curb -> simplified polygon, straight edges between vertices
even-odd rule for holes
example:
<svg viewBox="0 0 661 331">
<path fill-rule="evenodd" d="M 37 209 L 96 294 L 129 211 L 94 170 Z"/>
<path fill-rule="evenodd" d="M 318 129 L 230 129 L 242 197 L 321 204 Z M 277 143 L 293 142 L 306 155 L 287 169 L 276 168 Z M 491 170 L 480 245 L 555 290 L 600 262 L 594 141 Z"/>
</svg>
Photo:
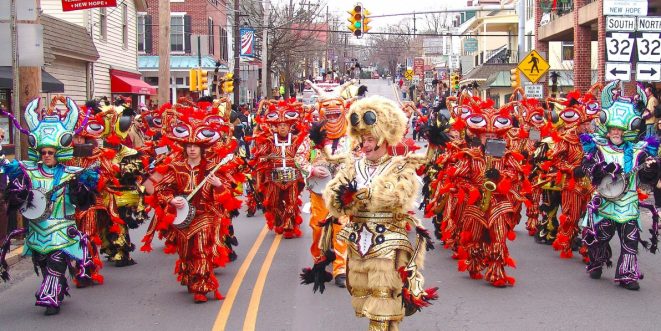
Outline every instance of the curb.
<svg viewBox="0 0 661 331">
<path fill-rule="evenodd" d="M 23 257 L 22 255 L 23 251 L 23 246 L 19 246 L 8 253 L 6 257 L 6 260 L 9 266 L 11 266 L 19 262 Z"/>
</svg>

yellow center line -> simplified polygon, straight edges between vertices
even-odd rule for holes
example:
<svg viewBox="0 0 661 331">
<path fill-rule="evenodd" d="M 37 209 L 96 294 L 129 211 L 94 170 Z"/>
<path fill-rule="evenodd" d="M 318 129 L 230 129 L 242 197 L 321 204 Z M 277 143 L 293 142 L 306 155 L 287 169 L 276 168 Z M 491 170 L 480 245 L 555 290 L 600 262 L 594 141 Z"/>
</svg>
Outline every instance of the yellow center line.
<svg viewBox="0 0 661 331">
<path fill-rule="evenodd" d="M 265 237 L 268 232 L 268 229 L 265 224 L 261 231 L 258 235 L 253 245 L 249 251 L 244 261 L 238 271 L 230 287 L 215 321 L 212 331 L 221 331 L 225 330 L 233 304 L 237 296 L 240 287 L 243 281 L 244 277 Z"/>
<path fill-rule="evenodd" d="M 282 238 L 282 235 L 277 235 L 274 240 L 269 250 L 263 263 L 253 290 L 245 318 L 243 329 L 245 331 L 251 331 L 255 330 L 260 301 L 268 273 L 278 247 Z"/>
</svg>

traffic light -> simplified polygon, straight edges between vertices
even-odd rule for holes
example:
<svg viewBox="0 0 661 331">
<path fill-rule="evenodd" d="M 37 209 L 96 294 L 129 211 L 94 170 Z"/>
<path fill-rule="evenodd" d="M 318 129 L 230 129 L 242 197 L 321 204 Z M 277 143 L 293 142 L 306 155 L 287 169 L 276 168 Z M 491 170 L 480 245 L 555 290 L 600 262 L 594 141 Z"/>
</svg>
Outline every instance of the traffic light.
<svg viewBox="0 0 661 331">
<path fill-rule="evenodd" d="M 510 70 L 511 74 L 510 78 L 511 82 L 511 87 L 515 89 L 521 86 L 521 82 L 519 69 L 515 68 Z"/>
<path fill-rule="evenodd" d="M 222 82 L 222 89 L 224 93 L 228 94 L 233 93 L 234 87 L 234 82 L 233 73 L 228 73 L 223 77 Z"/>
<path fill-rule="evenodd" d="M 351 11 L 348 11 L 349 15 L 348 21 L 351 23 L 348 27 L 351 32 L 358 38 L 362 38 L 363 32 L 364 32 L 363 28 L 364 20 L 364 10 L 361 3 L 356 3 Z"/>
<path fill-rule="evenodd" d="M 455 73 L 454 72 L 451 76 L 451 84 L 455 90 L 458 90 L 460 86 L 459 84 L 460 80 L 460 78 L 459 74 Z"/>
<path fill-rule="evenodd" d="M 369 17 L 370 14 L 369 11 L 365 8 L 363 6 L 362 11 L 362 15 L 363 19 L 362 26 L 362 30 L 363 34 L 367 33 L 371 28 L 368 24 L 372 21 L 371 20 Z"/>
<path fill-rule="evenodd" d="M 201 69 L 197 69 L 198 76 L 197 77 L 197 90 L 200 91 L 204 91 L 208 89 L 208 72 L 205 70 Z"/>
<path fill-rule="evenodd" d="M 189 69 L 189 91 L 193 92 L 196 91 L 197 91 L 198 87 L 197 83 L 198 79 L 198 69 L 193 68 L 195 69 Z"/>
</svg>

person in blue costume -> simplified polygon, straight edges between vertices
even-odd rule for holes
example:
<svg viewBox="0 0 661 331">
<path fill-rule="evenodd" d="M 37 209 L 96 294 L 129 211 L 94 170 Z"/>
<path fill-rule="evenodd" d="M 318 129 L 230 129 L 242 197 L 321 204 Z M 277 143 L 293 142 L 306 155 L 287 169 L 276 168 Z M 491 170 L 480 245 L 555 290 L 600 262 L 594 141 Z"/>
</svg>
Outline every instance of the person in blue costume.
<svg viewBox="0 0 661 331">
<path fill-rule="evenodd" d="M 22 254 L 31 256 L 37 273 L 41 271 L 43 280 L 36 294 L 36 305 L 46 307 L 45 315 L 53 315 L 59 313 L 61 303 L 68 290 L 66 275 L 67 270 L 78 279 L 86 279 L 84 264 L 91 262 L 86 243 L 87 237 L 77 230 L 74 214 L 76 208 L 85 208 L 92 204 L 98 180 L 98 174 L 94 169 L 65 166 L 61 163 L 73 157 L 73 138 L 76 133 L 75 127 L 81 111 L 72 99 L 58 97 L 49 108 L 39 111 L 40 97 L 28 104 L 24 115 L 30 131 L 24 129 L 14 117 L 6 113 L 13 121 L 15 126 L 28 137 L 28 160 L 24 161 L 13 160 L 2 165 L 2 169 L 7 175 L 9 181 L 7 192 L 9 198 L 9 208 L 18 208 L 24 215 L 26 228 L 14 231 L 5 241 L 0 248 L 0 275 L 4 280 L 8 280 L 8 266 L 5 260 L 11 238 L 17 235 L 25 234 L 25 244 Z M 27 217 L 26 208 L 39 208 L 37 190 L 45 193 L 45 210 L 43 215 L 38 217 Z M 53 107 L 57 100 L 64 102 L 67 109 L 60 109 Z"/>
<path fill-rule="evenodd" d="M 651 156 L 657 156 L 658 142 L 650 139 L 638 141 L 638 131 L 642 121 L 641 114 L 646 102 L 646 95 L 639 87 L 636 95 L 632 97 L 622 96 L 616 87 L 619 82 L 615 81 L 607 85 L 601 93 L 601 111 L 595 134 L 580 136 L 585 153 L 584 168 L 597 188 L 590 203 L 583 224 L 584 228 L 583 239 L 588 246 L 589 263 L 587 268 L 590 278 L 597 279 L 601 278 L 603 265 L 611 266 L 612 252 L 609 243 L 617 230 L 620 240 L 621 250 L 617 265 L 614 281 L 624 288 L 630 290 L 639 290 L 639 281 L 643 276 L 639 269 L 637 257 L 641 230 L 639 206 L 645 207 L 638 192 L 640 183 L 656 183 L 656 159 Z M 622 193 L 603 183 L 619 177 L 623 178 Z"/>
</svg>

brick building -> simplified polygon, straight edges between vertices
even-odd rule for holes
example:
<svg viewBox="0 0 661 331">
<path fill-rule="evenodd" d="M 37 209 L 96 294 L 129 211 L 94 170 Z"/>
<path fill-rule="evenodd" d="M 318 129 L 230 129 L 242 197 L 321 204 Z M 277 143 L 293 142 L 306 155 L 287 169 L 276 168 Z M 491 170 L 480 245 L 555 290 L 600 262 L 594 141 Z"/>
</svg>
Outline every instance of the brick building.
<svg viewBox="0 0 661 331">
<path fill-rule="evenodd" d="M 220 63 L 219 69 L 222 74 L 228 72 L 228 62 L 231 52 L 229 36 L 231 27 L 228 23 L 228 2 L 224 0 L 171 0 L 170 6 L 171 18 L 170 49 L 171 95 L 176 97 L 189 96 L 197 97 L 198 93 L 189 92 L 189 69 L 199 67 L 208 72 L 210 87 L 215 66 Z M 158 53 L 159 45 L 158 34 L 159 0 L 147 0 L 148 8 L 146 12 L 138 13 L 137 40 L 139 69 L 148 83 L 157 86 L 158 82 L 159 57 Z"/>
</svg>

